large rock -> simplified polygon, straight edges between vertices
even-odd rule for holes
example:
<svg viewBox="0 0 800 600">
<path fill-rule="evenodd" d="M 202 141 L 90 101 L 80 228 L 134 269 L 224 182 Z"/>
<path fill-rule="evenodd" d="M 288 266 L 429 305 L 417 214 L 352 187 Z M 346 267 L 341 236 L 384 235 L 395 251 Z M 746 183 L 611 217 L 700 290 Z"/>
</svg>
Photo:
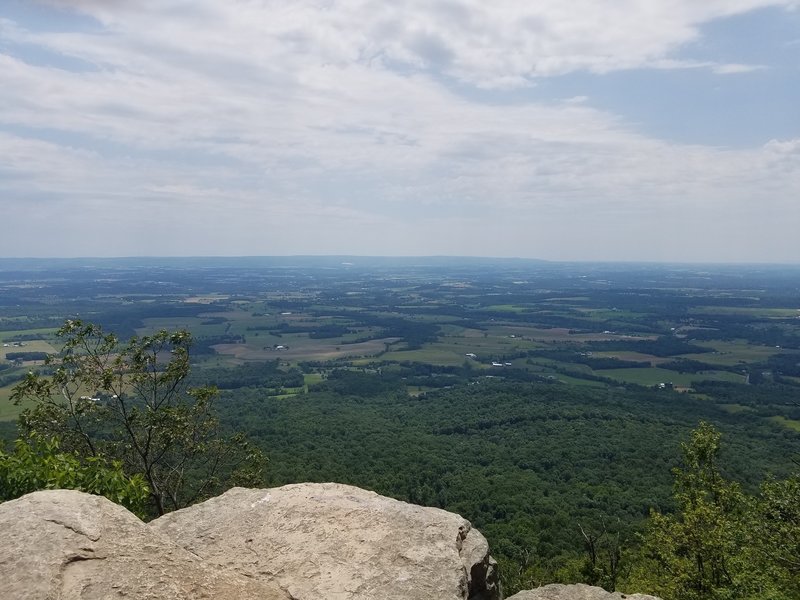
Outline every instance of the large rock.
<svg viewBox="0 0 800 600">
<path fill-rule="evenodd" d="M 462 600 L 471 599 L 494 600 L 499 597 L 494 562 L 490 559 L 486 539 L 460 516 L 438 509 L 415 506 L 354 487 L 337 484 L 295 484 L 273 489 L 258 490 L 235 488 L 217 498 L 164 516 L 148 524 L 204 560 L 236 571 L 258 581 L 276 581 L 296 600 Z"/>
<path fill-rule="evenodd" d="M 0 597 L 4 600 L 97 600 L 123 597 L 136 600 L 213 598 L 223 600 L 254 598 L 266 600 L 285 600 L 289 597 L 274 584 L 249 580 L 238 574 L 202 564 L 199 559 L 147 526 L 125 509 L 104 498 L 67 490 L 34 492 L 16 500 L 0 504 L 0 527 L 3 537 L 0 547 Z"/>
<path fill-rule="evenodd" d="M 582 584 L 567 585 L 557 584 L 551 584 L 533 590 L 521 591 L 505 600 L 623 600 L 661 600 L 653 596 L 638 594 L 622 594 L 618 592 L 611 593 L 601 588 Z"/>
</svg>

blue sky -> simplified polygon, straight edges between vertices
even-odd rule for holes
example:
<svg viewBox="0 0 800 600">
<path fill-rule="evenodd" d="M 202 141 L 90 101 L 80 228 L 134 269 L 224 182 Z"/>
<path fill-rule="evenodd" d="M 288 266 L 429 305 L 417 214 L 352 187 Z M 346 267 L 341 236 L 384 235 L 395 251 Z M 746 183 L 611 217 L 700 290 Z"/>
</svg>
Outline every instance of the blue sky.
<svg viewBox="0 0 800 600">
<path fill-rule="evenodd" d="M 0 256 L 260 255 L 309 254 L 520 256 L 556 260 L 800 262 L 800 0 L 542 0 L 537 2 L 461 0 L 331 0 L 323 3 L 309 0 L 3 0 L 0 9 Z"/>
</svg>

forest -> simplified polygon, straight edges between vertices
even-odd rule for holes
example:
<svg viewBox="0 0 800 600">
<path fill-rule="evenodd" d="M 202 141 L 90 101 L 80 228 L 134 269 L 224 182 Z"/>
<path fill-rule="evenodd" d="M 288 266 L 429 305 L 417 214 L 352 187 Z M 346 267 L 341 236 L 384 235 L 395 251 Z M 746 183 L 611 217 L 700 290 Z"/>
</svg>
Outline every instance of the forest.
<svg viewBox="0 0 800 600">
<path fill-rule="evenodd" d="M 0 339 L 0 433 L 7 443 L 0 473 L 37 473 L 36 452 L 62 457 L 81 456 L 73 486 L 107 480 L 144 517 L 209 496 L 231 482 L 273 486 L 302 481 L 336 481 L 461 514 L 485 534 L 500 565 L 506 593 L 554 581 L 584 581 L 614 589 L 657 592 L 664 598 L 795 598 L 800 546 L 796 475 L 800 434 L 800 326 L 796 269 L 771 267 L 704 267 L 429 259 L 314 260 L 294 259 L 175 259 L 44 265 L 29 261 L 0 261 Z M 163 441 L 166 455 L 183 457 L 181 481 L 163 481 L 148 456 L 131 457 L 113 443 L 118 404 L 131 397 L 126 409 L 145 416 L 153 397 L 132 395 L 134 373 L 138 382 L 179 383 L 178 390 L 194 390 L 191 402 L 164 395 L 176 418 Z M 54 429 L 46 439 L 25 438 L 56 415 L 89 425 L 82 432 L 98 440 L 88 453 L 74 430 Z M 174 433 L 190 417 L 203 424 L 204 440 L 216 440 L 220 458 L 213 473 L 203 473 L 208 446 L 192 445 L 188 431 Z M 52 387 L 70 363 L 74 407 L 52 402 Z M 95 339 L 115 366 L 103 379 L 85 362 L 99 346 L 82 343 Z M 52 476 L 14 478 L 16 490 L 51 484 Z M 702 556 L 708 567 L 697 573 L 687 559 Z M 154 488 L 167 491 L 153 504 Z"/>
</svg>

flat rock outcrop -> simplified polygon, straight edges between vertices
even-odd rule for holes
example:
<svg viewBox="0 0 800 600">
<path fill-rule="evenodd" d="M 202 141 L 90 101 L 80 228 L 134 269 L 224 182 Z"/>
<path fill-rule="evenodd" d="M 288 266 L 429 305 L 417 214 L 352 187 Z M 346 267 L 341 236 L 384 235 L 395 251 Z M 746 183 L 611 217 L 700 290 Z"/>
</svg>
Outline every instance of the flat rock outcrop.
<svg viewBox="0 0 800 600">
<path fill-rule="evenodd" d="M 147 526 L 165 535 L 205 561 L 242 574 L 256 581 L 276 582 L 296 600 L 468 600 L 496 600 L 499 596 L 495 563 L 490 559 L 486 539 L 460 516 L 438 509 L 411 505 L 351 486 L 328 484 L 299 484 L 262 490 L 235 488 L 209 501 L 163 516 Z"/>
<path fill-rule="evenodd" d="M 611 593 L 601 588 L 582 584 L 565 585 L 559 584 L 550 584 L 533 590 L 521 591 L 505 600 L 623 600 L 661 600 L 655 596 L 636 594 L 622 594 L 618 592 Z"/>
<path fill-rule="evenodd" d="M 238 574 L 203 564 L 198 558 L 146 525 L 124 508 L 102 497 L 66 490 L 39 491 L 0 505 L 0 531 L 3 535 L 0 551 L 0 598 L 7 600 L 94 600 L 120 598 L 143 600 L 158 600 L 212 598 L 220 600 L 239 600 L 250 598 L 269 600 L 287 600 L 288 596 L 274 584 L 250 580 Z"/>
</svg>

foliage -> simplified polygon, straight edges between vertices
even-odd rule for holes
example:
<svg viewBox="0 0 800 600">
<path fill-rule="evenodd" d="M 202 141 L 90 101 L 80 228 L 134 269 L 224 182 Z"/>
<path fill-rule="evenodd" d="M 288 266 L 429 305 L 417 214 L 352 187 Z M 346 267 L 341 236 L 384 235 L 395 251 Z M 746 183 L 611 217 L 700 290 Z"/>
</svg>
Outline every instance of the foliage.
<svg viewBox="0 0 800 600">
<path fill-rule="evenodd" d="M 733 563 L 743 542 L 740 522 L 744 509 L 744 498 L 738 486 L 723 479 L 717 465 L 720 434 L 705 422 L 693 432 L 691 442 L 682 446 L 684 467 L 674 469 L 675 483 L 674 497 L 678 508 L 676 515 L 666 515 L 656 511 L 652 512 L 643 550 L 646 557 L 646 577 L 652 577 L 652 584 L 664 597 L 690 600 L 721 597 L 722 590 L 735 589 L 736 585 Z"/>
<path fill-rule="evenodd" d="M 475 375 L 473 381 L 451 381 L 461 367 L 425 367 L 411 363 L 399 366 L 384 365 L 370 373 L 345 368 L 331 371 L 328 379 L 289 400 L 271 397 L 272 389 L 252 387 L 221 392 L 220 415 L 236 429 L 246 429 L 269 452 L 274 464 L 269 473 L 270 486 L 305 481 L 337 481 L 363 487 L 395 498 L 449 510 L 467 517 L 489 540 L 493 555 L 500 560 L 505 593 L 530 588 L 532 583 L 591 581 L 611 588 L 615 574 L 623 580 L 627 569 L 625 552 L 651 506 L 672 510 L 670 468 L 677 463 L 675 448 L 700 419 L 714 419 L 732 439 L 725 459 L 730 471 L 749 489 L 756 490 L 763 471 L 778 470 L 797 437 L 789 431 L 785 440 L 775 435 L 776 428 L 753 428 L 749 415 L 729 413 L 691 395 L 641 389 L 611 389 L 509 381 L 511 368 L 491 378 Z M 596 559 L 593 569 L 587 566 L 587 549 L 580 527 L 595 539 Z M 429 391 L 411 398 L 402 385 L 424 385 Z M 432 389 L 445 374 L 452 387 Z"/>
<path fill-rule="evenodd" d="M 765 572 L 765 576 L 774 582 L 775 587 L 781 589 L 787 598 L 800 598 L 800 477 L 794 476 L 783 480 L 770 479 L 762 485 L 761 494 L 752 521 L 752 539 L 755 544 L 755 555 L 757 562 Z"/>
<path fill-rule="evenodd" d="M 27 399 L 35 401 L 34 408 L 23 411 L 19 421 L 23 432 L 60 437 L 66 449 L 87 458 L 105 456 L 121 462 L 127 474 L 141 473 L 148 484 L 153 511 L 160 515 L 185 506 L 219 492 L 228 481 L 256 485 L 261 479 L 264 461 L 261 452 L 251 447 L 241 434 L 225 439 L 212 405 L 217 390 L 212 387 L 189 388 L 186 383 L 190 371 L 189 352 L 192 337 L 185 331 L 169 332 L 163 331 L 122 344 L 115 335 L 106 333 L 98 326 L 73 320 L 67 321 L 57 334 L 65 339 L 60 355 L 51 360 L 54 370 L 51 377 L 32 372 L 15 388 L 12 398 L 18 402 Z"/>
<path fill-rule="evenodd" d="M 90 457 L 82 461 L 77 455 L 61 450 L 57 438 L 45 439 L 35 436 L 17 440 L 12 454 L 0 451 L 0 502 L 10 500 L 31 492 L 44 489 L 73 489 L 104 496 L 113 501 L 124 506 L 139 516 L 144 517 L 149 490 L 143 477 L 139 473 L 129 477 L 124 472 L 120 461 L 108 462 L 101 457 Z"/>
<path fill-rule="evenodd" d="M 653 592 L 667 600 L 724 600 L 731 599 L 786 600 L 797 597 L 800 565 L 800 481 L 795 477 L 782 481 L 769 481 L 763 485 L 760 496 L 749 496 L 742 492 L 739 485 L 724 478 L 718 466 L 720 433 L 707 423 L 702 423 L 693 433 L 690 442 L 682 445 L 684 466 L 675 470 L 674 498 L 678 508 L 674 514 L 651 513 L 637 565 L 627 587 Z"/>
</svg>

